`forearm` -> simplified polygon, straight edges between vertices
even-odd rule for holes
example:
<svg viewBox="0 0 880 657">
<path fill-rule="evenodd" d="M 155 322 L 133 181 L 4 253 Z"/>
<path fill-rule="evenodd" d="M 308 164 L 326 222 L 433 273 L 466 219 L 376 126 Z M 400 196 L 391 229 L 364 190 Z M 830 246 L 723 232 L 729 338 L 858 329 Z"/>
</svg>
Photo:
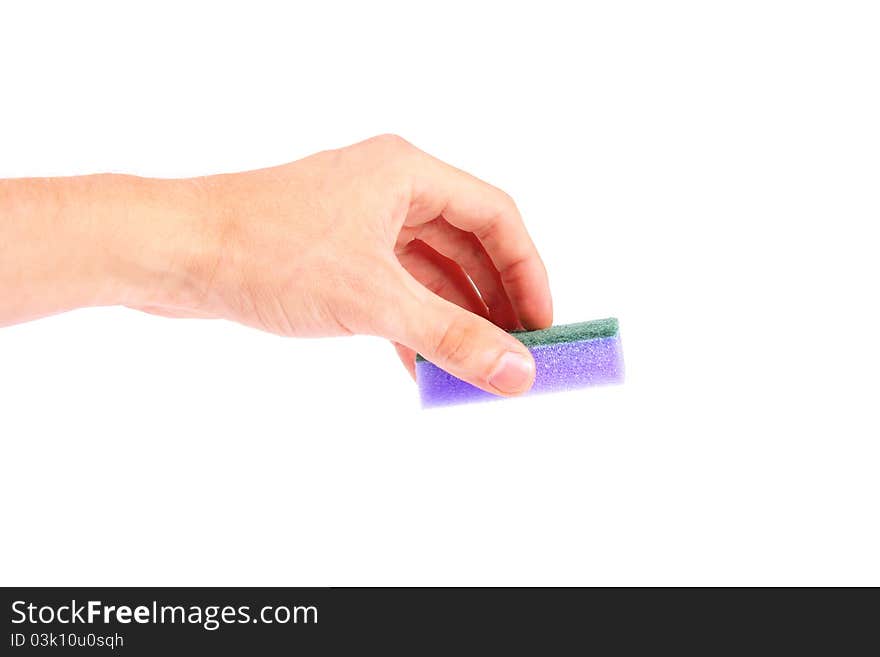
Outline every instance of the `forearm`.
<svg viewBox="0 0 880 657">
<path fill-rule="evenodd" d="M 176 299 L 200 294 L 201 271 L 211 267 L 205 241 L 205 211 L 198 181 L 155 180 L 122 175 L 106 174 L 80 177 L 0 180 L 0 327 L 85 306 L 117 305 L 146 306 L 172 303 Z"/>
</svg>

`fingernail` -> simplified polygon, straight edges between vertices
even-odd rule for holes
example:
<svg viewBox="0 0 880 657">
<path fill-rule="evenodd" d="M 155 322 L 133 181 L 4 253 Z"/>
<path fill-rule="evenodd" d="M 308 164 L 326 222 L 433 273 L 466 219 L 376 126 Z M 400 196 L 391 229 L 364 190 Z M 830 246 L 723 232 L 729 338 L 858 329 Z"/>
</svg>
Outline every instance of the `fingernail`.
<svg viewBox="0 0 880 657">
<path fill-rule="evenodd" d="M 499 360 L 488 380 L 490 384 L 501 392 L 509 394 L 523 392 L 529 387 L 533 377 L 534 365 L 532 360 L 516 352 L 505 352 Z"/>
</svg>

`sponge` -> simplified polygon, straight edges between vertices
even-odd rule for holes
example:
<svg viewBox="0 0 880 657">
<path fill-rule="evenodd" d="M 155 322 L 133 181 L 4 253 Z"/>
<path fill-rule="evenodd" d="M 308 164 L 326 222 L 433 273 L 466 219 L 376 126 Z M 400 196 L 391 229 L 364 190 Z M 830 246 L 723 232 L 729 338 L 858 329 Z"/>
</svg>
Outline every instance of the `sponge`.
<svg viewBox="0 0 880 657">
<path fill-rule="evenodd" d="M 555 326 L 544 330 L 515 332 L 510 334 L 526 346 L 533 355 L 536 366 L 535 382 L 529 393 L 539 393 L 624 382 L 624 366 L 617 318 L 610 318 L 579 323 Z M 423 408 L 499 398 L 457 378 L 418 355 L 416 365 L 416 376 Z"/>
</svg>

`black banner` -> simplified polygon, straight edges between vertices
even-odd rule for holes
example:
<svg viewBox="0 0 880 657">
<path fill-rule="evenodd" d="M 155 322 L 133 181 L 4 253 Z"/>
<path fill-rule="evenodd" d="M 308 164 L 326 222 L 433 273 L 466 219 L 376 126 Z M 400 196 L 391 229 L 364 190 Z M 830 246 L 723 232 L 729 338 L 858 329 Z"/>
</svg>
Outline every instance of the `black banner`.
<svg viewBox="0 0 880 657">
<path fill-rule="evenodd" d="M 454 654 L 495 653 L 504 646 L 534 654 L 569 654 L 602 647 L 602 651 L 626 654 L 646 648 L 703 649 L 712 652 L 721 647 L 755 650 L 786 650 L 805 640 L 812 649 L 825 647 L 836 652 L 861 644 L 861 634 L 874 646 L 877 640 L 866 633 L 876 623 L 877 597 L 874 590 L 736 589 L 516 589 L 186 588 L 7 588 L 2 590 L 4 630 L 2 654 L 93 652 L 107 654 L 148 655 L 217 651 L 245 654 L 334 654 L 355 652 L 420 654 L 441 649 Z"/>
</svg>

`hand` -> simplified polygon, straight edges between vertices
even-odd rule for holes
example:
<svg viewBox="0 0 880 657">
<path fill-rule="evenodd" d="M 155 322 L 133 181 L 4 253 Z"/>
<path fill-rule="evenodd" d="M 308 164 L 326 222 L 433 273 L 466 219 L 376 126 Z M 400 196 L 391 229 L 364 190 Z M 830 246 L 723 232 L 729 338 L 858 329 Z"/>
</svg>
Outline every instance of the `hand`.
<svg viewBox="0 0 880 657">
<path fill-rule="evenodd" d="M 102 176 L 29 182 L 26 192 L 6 185 L 13 219 L 8 225 L 10 243 L 36 243 L 39 248 L 11 253 L 7 284 L 0 264 L 0 288 L 19 292 L 6 308 L 0 307 L 0 324 L 86 305 L 121 304 L 168 316 L 222 317 L 285 336 L 369 334 L 390 338 L 412 374 L 416 352 L 458 377 L 497 395 L 526 392 L 534 380 L 534 362 L 526 348 L 500 328 L 543 328 L 552 322 L 551 300 L 545 269 L 512 200 L 505 193 L 424 153 L 396 136 L 382 136 L 342 149 L 324 152 L 290 164 L 249 172 L 192 179 L 159 181 L 123 176 Z M 63 248 L 47 259 L 44 237 L 34 233 L 52 231 Z M 21 266 L 38 273 L 27 280 L 32 289 L 21 291 Z M 49 228 L 15 212 L 51 217 Z M 20 198 L 54 199 L 30 209 Z M 61 278 L 70 282 L 71 292 L 58 291 Z"/>
<path fill-rule="evenodd" d="M 534 363 L 527 349 L 499 328 L 544 328 L 553 320 L 546 271 L 512 200 L 503 192 L 425 154 L 398 137 L 382 136 L 342 149 L 320 153 L 289 165 L 245 173 L 212 177 L 205 182 L 220 221 L 218 257 L 210 272 L 205 295 L 193 308 L 198 313 L 229 318 L 274 333 L 291 336 L 320 336 L 358 333 L 382 336 L 394 341 L 406 366 L 412 373 L 416 351 L 453 374 L 493 393 L 514 394 L 528 390 L 534 378 Z"/>
</svg>

